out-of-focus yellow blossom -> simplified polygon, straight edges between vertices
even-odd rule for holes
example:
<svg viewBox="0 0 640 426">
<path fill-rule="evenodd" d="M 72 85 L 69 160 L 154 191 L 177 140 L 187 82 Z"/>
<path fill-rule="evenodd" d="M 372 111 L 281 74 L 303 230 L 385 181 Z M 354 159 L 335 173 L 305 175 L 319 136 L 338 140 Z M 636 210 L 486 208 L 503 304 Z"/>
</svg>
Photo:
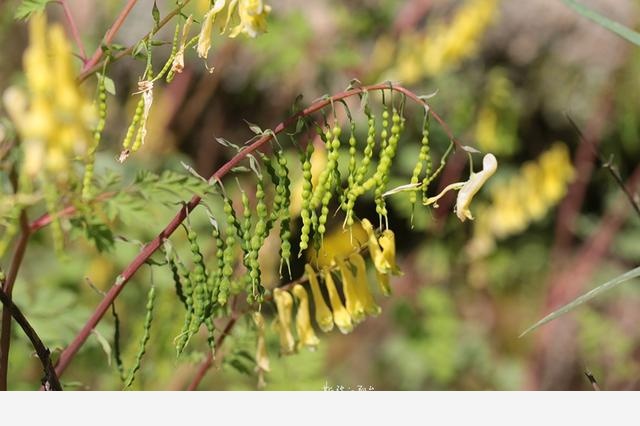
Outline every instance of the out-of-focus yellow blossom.
<svg viewBox="0 0 640 426">
<path fill-rule="evenodd" d="M 514 91 L 513 85 L 502 68 L 493 68 L 488 76 L 485 92 L 476 117 L 475 136 L 478 145 L 481 150 L 499 155 L 508 155 L 513 153 L 517 146 L 517 104 L 513 97 Z"/>
<path fill-rule="evenodd" d="M 325 285 L 327 289 L 333 314 L 334 323 L 343 334 L 347 334 L 353 330 L 353 326 L 349 312 L 347 311 L 342 302 L 339 295 L 331 272 L 329 269 L 324 269 L 324 277 Z"/>
<path fill-rule="evenodd" d="M 260 312 L 253 312 L 253 319 L 257 329 L 257 335 L 256 356 L 256 370 L 258 374 L 258 386 L 261 388 L 265 386 L 264 373 L 270 371 L 270 367 L 265 338 L 265 329 L 264 318 Z"/>
<path fill-rule="evenodd" d="M 72 64 L 72 51 L 61 26 L 57 25 L 48 26 L 44 15 L 38 14 L 33 16 L 30 22 L 29 33 L 30 44 L 24 55 L 24 67 L 27 83 L 27 95 L 15 87 L 8 89 L 3 96 L 6 109 L 14 122 L 24 148 L 25 157 L 23 170 L 27 177 L 32 178 L 39 174 L 43 169 L 60 180 L 66 180 L 70 169 L 70 161 L 76 156 L 82 156 L 86 151 L 92 138 L 90 132 L 97 120 L 97 114 L 91 102 L 82 93 L 75 80 L 76 76 Z"/>
<path fill-rule="evenodd" d="M 413 84 L 422 78 L 432 76 L 457 66 L 462 62 L 475 54 L 482 36 L 494 19 L 498 10 L 499 0 L 468 0 L 457 11 L 451 22 L 445 23 L 439 22 L 427 24 L 425 33 L 413 33 L 405 35 L 398 42 L 397 60 L 394 66 L 387 72 L 387 78 L 402 81 L 406 84 Z"/>
<path fill-rule="evenodd" d="M 291 330 L 291 326 L 293 303 L 293 298 L 289 292 L 276 288 L 273 293 L 274 301 L 275 301 L 278 313 L 278 328 L 280 339 L 281 354 L 289 354 L 294 352 L 295 346 L 295 341 Z"/>
<path fill-rule="evenodd" d="M 349 262 L 356 268 L 355 281 L 358 298 L 362 303 L 366 314 L 372 316 L 376 316 L 381 312 L 381 308 L 376 303 L 369 289 L 366 270 L 366 265 L 363 257 L 358 252 L 349 257 Z"/>
<path fill-rule="evenodd" d="M 333 315 L 331 311 L 328 307 L 321 292 L 318 280 L 315 272 L 311 265 L 306 264 L 305 269 L 311 288 L 314 301 L 316 321 L 319 327 L 324 332 L 332 331 L 334 322 L 333 319 Z"/>
<path fill-rule="evenodd" d="M 522 165 L 519 173 L 507 180 L 499 182 L 491 188 L 492 199 L 490 204 L 478 208 L 482 213 L 482 219 L 475 223 L 474 236 L 467 248 L 469 255 L 473 258 L 481 257 L 489 253 L 495 246 L 495 239 L 499 239 L 520 233 L 528 227 L 530 223 L 541 219 L 548 211 L 552 207 L 562 199 L 566 192 L 568 186 L 574 176 L 574 172 L 568 150 L 565 144 L 557 142 L 548 150 L 542 154 L 536 162 L 528 162 Z"/>
<path fill-rule="evenodd" d="M 272 9 L 261 0 L 232 0 L 227 2 L 226 0 L 216 0 L 213 5 L 203 18 L 197 46 L 198 57 L 207 58 L 211 45 L 211 40 L 216 16 L 222 13 L 226 6 L 227 19 L 221 28 L 220 34 L 228 33 L 229 38 L 235 38 L 241 33 L 253 38 L 267 31 L 267 18 Z M 236 22 L 239 22 L 230 29 L 230 25 Z"/>
<path fill-rule="evenodd" d="M 298 348 L 305 346 L 311 350 L 315 350 L 319 344 L 319 340 L 317 337 L 311 324 L 309 308 L 308 294 L 302 285 L 296 284 L 293 288 L 293 293 L 298 300 L 298 308 L 296 314 L 296 328 L 298 339 L 299 339 Z"/>
</svg>

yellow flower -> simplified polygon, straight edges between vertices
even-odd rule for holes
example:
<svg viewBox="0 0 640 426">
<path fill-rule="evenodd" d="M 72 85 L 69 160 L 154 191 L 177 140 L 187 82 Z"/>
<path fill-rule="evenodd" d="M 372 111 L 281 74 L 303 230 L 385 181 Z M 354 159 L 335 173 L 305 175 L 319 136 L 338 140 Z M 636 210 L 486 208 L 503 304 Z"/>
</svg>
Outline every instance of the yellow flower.
<svg viewBox="0 0 640 426">
<path fill-rule="evenodd" d="M 302 285 L 296 284 L 293 288 L 293 293 L 298 300 L 299 303 L 296 315 L 296 329 L 299 341 L 298 347 L 305 346 L 314 351 L 320 342 L 316 335 L 310 321 L 309 304 L 307 292 Z"/>
<path fill-rule="evenodd" d="M 469 180 L 465 183 L 459 191 L 456 203 L 456 214 L 463 223 L 467 218 L 473 220 L 469 207 L 473 198 L 488 179 L 494 174 L 497 169 L 497 160 L 493 154 L 486 154 L 483 159 L 483 169 L 479 172 L 475 173 L 471 173 Z"/>
<path fill-rule="evenodd" d="M 349 261 L 356 269 L 355 279 L 356 291 L 358 295 L 358 298 L 362 303 L 366 314 L 372 316 L 376 316 L 381 312 L 381 308 L 376 303 L 369 289 L 367 281 L 366 265 L 364 259 L 360 254 L 356 253 L 349 257 Z"/>
<path fill-rule="evenodd" d="M 291 329 L 291 323 L 293 303 L 293 297 L 286 291 L 276 288 L 273 293 L 274 300 L 276 304 L 278 313 L 278 327 L 280 339 L 281 354 L 289 354 L 294 352 L 295 346 L 295 341 Z"/>
<path fill-rule="evenodd" d="M 22 141 L 25 157 L 23 170 L 27 177 L 32 178 L 43 171 L 48 171 L 58 180 L 66 180 L 71 169 L 70 162 L 73 157 L 84 155 L 92 138 L 91 131 L 96 122 L 97 115 L 94 106 L 83 94 L 75 80 L 75 72 L 72 62 L 72 51 L 61 26 L 57 25 L 47 27 L 46 17 L 42 14 L 35 14 L 30 21 L 29 34 L 30 43 L 24 55 L 24 69 L 27 83 L 28 95 L 15 88 L 9 88 L 3 96 L 8 112 L 15 124 Z"/>
<path fill-rule="evenodd" d="M 218 13 L 224 8 L 226 1 L 224 0 L 216 0 L 210 10 L 204 15 L 197 45 L 197 52 L 199 57 L 206 59 L 211 46 L 211 40 L 215 18 Z"/>
<path fill-rule="evenodd" d="M 378 241 L 382 249 L 383 256 L 389 265 L 390 267 L 390 272 L 394 275 L 402 275 L 402 273 L 397 265 L 396 260 L 395 237 L 394 233 L 389 229 L 384 230 L 381 236 Z"/>
<path fill-rule="evenodd" d="M 320 289 L 316 274 L 312 267 L 308 264 L 306 264 L 305 269 L 310 285 L 312 291 L 315 307 L 315 315 L 316 321 L 320 329 L 325 332 L 331 331 L 333 328 L 333 316 L 324 299 Z"/>
<path fill-rule="evenodd" d="M 267 28 L 267 23 L 266 19 L 271 11 L 271 7 L 264 4 L 262 0 L 239 0 L 238 5 L 238 14 L 240 18 L 240 22 L 236 27 L 235 26 L 228 37 L 232 38 L 236 37 L 238 34 L 243 33 L 253 38 L 262 33 L 266 32 Z"/>
<path fill-rule="evenodd" d="M 253 319 L 257 329 L 258 333 L 256 355 L 256 370 L 258 373 L 258 387 L 264 387 L 265 384 L 264 379 L 264 372 L 270 372 L 270 366 L 265 339 L 265 331 L 264 318 L 260 312 L 253 312 Z"/>
<path fill-rule="evenodd" d="M 358 289 L 358 285 L 350 269 L 341 258 L 336 258 L 335 261 L 340 270 L 345 298 L 346 309 L 355 323 L 361 322 L 366 317 L 365 308 L 360 296 Z"/>
<path fill-rule="evenodd" d="M 396 263 L 395 256 L 395 237 L 393 231 L 386 229 L 382 234 L 380 238 L 378 239 L 371 223 L 365 217 L 361 223 L 368 236 L 368 246 L 370 254 L 375 266 L 380 288 L 384 295 L 391 295 L 391 289 L 389 283 L 389 274 L 398 275 L 402 273 Z"/>
<path fill-rule="evenodd" d="M 377 270 L 382 273 L 386 273 L 390 271 L 391 267 L 386 259 L 383 254 L 374 230 L 373 226 L 368 219 L 364 218 L 361 223 L 368 236 L 368 246 L 370 255 L 372 259 Z"/>
<path fill-rule="evenodd" d="M 343 334 L 347 334 L 353 330 L 353 326 L 350 315 L 344 306 L 339 296 L 330 270 L 325 268 L 324 273 L 325 285 L 327 288 L 333 313 L 333 319 L 337 327 Z"/>
</svg>

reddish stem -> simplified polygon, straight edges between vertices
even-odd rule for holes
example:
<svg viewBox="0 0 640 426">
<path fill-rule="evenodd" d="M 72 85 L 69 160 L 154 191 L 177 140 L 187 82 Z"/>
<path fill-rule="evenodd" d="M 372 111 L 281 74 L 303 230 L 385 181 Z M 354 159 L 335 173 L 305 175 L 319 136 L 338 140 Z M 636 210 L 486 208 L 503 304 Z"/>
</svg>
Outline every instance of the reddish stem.
<svg viewBox="0 0 640 426">
<path fill-rule="evenodd" d="M 80 348 L 107 311 L 115 299 L 137 271 L 178 227 L 188 215 L 201 202 L 201 197 L 195 196 L 183 206 L 169 223 L 154 239 L 150 241 L 136 257 L 117 278 L 116 283 L 106 294 L 89 319 L 70 344 L 61 354 L 55 371 L 60 377 Z M 308 116 L 337 101 L 369 91 L 393 90 L 403 94 L 408 98 L 421 105 L 427 107 L 426 102 L 409 90 L 401 86 L 395 86 L 387 83 L 355 88 L 315 102 L 310 106 L 277 125 L 273 131 L 264 135 L 238 153 L 216 171 L 210 178 L 210 182 L 218 181 L 251 153 L 261 148 L 272 139 L 274 134 L 279 134 L 302 117 Z M 444 122 L 430 107 L 429 112 L 456 144 L 460 145 Z"/>
<path fill-rule="evenodd" d="M 61 5 L 63 9 L 67 23 L 68 23 L 70 31 L 79 51 L 80 58 L 82 59 L 84 65 L 87 61 L 87 57 L 79 32 L 72 14 L 66 0 L 57 0 L 57 3 Z"/>
<path fill-rule="evenodd" d="M 45 213 L 37 219 L 31 222 L 29 225 L 30 232 L 33 233 L 38 230 L 48 225 L 53 221 L 53 217 L 51 213 Z M 77 208 L 74 205 L 70 205 L 55 213 L 55 216 L 59 218 L 62 217 L 70 217 L 76 212 Z M 112 197 L 117 194 L 114 192 L 106 192 L 99 195 L 93 201 L 102 201 Z"/>
<path fill-rule="evenodd" d="M 17 275 L 19 269 L 25 254 L 30 233 L 28 218 L 25 210 L 22 210 L 20 217 L 21 234 L 16 246 L 16 249 L 13 257 L 3 286 L 3 290 L 9 301 L 11 301 L 12 291 Z M 2 312 L 2 322 L 0 334 L 0 391 L 7 391 L 7 380 L 9 355 L 11 340 L 11 325 L 12 321 L 11 310 L 5 306 Z"/>
<path fill-rule="evenodd" d="M 129 14 L 137 2 L 137 0 L 129 0 L 112 25 L 107 31 L 100 46 L 95 51 L 89 60 L 85 62 L 81 72 L 82 75 L 89 69 L 96 65 L 100 60 L 104 52 L 103 49 L 103 45 L 109 45 L 123 24 Z"/>
<path fill-rule="evenodd" d="M 213 362 L 214 354 L 211 352 L 209 352 L 206 359 L 201 363 L 194 378 L 186 390 L 192 391 L 196 390 L 204 377 L 206 373 L 211 366 Z M 231 318 L 216 341 L 215 346 L 216 353 L 218 352 L 224 341 L 227 336 L 229 335 L 237 320 L 237 317 L 233 316 Z"/>
</svg>

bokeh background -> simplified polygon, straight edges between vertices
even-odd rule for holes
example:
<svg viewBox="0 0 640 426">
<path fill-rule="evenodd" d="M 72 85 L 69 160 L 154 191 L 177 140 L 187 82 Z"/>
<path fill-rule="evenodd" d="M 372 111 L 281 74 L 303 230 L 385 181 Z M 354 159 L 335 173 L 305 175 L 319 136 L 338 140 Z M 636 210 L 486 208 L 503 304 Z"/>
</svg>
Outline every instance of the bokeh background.
<svg viewBox="0 0 640 426">
<path fill-rule="evenodd" d="M 110 73 L 118 91 L 108 99 L 108 122 L 97 159 L 97 174 L 113 170 L 131 180 L 140 169 L 182 171 L 181 160 L 206 177 L 230 157 L 232 151 L 215 142 L 215 136 L 241 143 L 253 136 L 244 120 L 269 128 L 287 117 L 298 93 L 307 103 L 323 95 L 342 91 L 354 77 L 364 84 L 397 81 L 420 94 L 436 94 L 428 101 L 463 143 L 497 155 L 500 168 L 471 205 L 477 220 L 461 223 L 452 213 L 453 198 L 445 196 L 438 209 L 418 207 L 412 220 L 406 196 L 390 198 L 390 223 L 398 242 L 398 262 L 405 274 L 392 280 L 393 296 L 379 299 L 383 313 L 360 324 L 350 335 L 322 334 L 319 350 L 279 358 L 277 333 L 268 332 L 271 366 L 266 389 L 315 390 L 330 388 L 392 390 L 592 390 L 584 372 L 590 370 L 604 390 L 637 389 L 640 385 L 640 293 L 634 280 L 520 339 L 519 334 L 538 319 L 600 283 L 636 266 L 640 257 L 640 220 L 597 155 L 616 166 L 626 184 L 635 191 L 640 183 L 640 49 L 587 20 L 557 0 L 313 0 L 270 0 L 269 32 L 255 39 L 215 37 L 209 63 L 216 68 L 211 74 L 191 52 L 184 71 L 169 84 L 156 85 L 146 145 L 122 166 L 115 160 L 137 99 L 132 96 L 145 61 L 126 58 L 113 64 Z M 112 250 L 103 253 L 78 236 L 70 234 L 65 257 L 53 255 L 48 233 L 36 233 L 13 295 L 50 348 L 65 348 L 116 276 L 140 248 L 136 242 L 152 239 L 173 214 L 179 200 L 165 195 L 164 203 L 148 202 L 131 209 L 129 218 L 112 224 L 118 237 Z M 176 361 L 173 340 L 182 326 L 182 308 L 172 292 L 171 276 L 162 268 L 145 268 L 120 296 L 121 344 L 125 366 L 130 365 L 139 344 L 148 280 L 153 279 L 161 290 L 148 349 L 134 387 L 141 389 L 185 389 L 207 351 L 205 336 L 197 336 L 180 359 Z M 113 317 L 106 317 L 62 378 L 68 389 L 121 389 L 112 354 Z M 253 360 L 255 333 L 248 321 L 240 320 L 200 389 L 256 389 Z M 17 0 L 0 4 L 0 88 L 21 83 L 22 54 L 28 42 L 25 23 L 12 19 Z M 124 2 L 69 0 L 85 45 L 92 51 Z M 33 389 L 42 373 L 27 341 L 15 327 L 9 380 L 13 389 Z M 389 185 L 408 183 L 419 146 L 420 117 L 406 130 Z M 638 28 L 640 2 L 633 0 L 583 0 L 584 4 L 632 28 Z M 128 47 L 152 28 L 151 1 L 139 1 L 115 41 Z M 467 154 L 459 151 L 451 157 L 438 183 L 439 187 L 468 177 Z M 443 130 L 432 125 L 434 162 L 449 144 Z M 210 2 L 193 0 L 186 11 L 202 17 Z M 372 199 L 358 206 L 358 215 L 376 217 Z M 159 47 L 153 57 L 159 68 L 169 55 L 170 46 Z M 61 11 L 54 3 L 47 8 L 50 20 L 64 22 Z M 207 233 L 207 216 L 194 215 L 193 226 Z M 269 248 L 261 253 L 263 266 L 277 262 Z M 170 42 L 174 28 L 166 28 L 157 37 Z M 173 8 L 173 2 L 157 1 L 162 14 Z M 294 274 L 301 274 L 304 258 L 293 264 Z M 339 234 L 341 220 L 336 219 L 329 231 Z M 88 92 L 95 88 L 95 79 L 86 82 Z M 570 119 L 583 131 L 583 143 Z M 274 286 L 279 277 L 267 274 Z"/>
</svg>

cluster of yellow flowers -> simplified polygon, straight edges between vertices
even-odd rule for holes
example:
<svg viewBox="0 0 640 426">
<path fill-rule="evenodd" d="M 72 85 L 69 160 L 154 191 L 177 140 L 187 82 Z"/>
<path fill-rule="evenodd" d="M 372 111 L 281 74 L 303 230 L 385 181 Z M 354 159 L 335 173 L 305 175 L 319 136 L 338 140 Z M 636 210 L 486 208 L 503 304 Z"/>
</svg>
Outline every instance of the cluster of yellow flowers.
<svg viewBox="0 0 640 426">
<path fill-rule="evenodd" d="M 20 136 L 25 156 L 23 169 L 27 177 L 32 178 L 36 176 L 44 169 L 61 181 L 68 177 L 70 161 L 73 157 L 83 155 L 92 140 L 91 131 L 97 120 L 97 114 L 94 106 L 82 93 L 75 79 L 76 74 L 72 64 L 72 51 L 61 26 L 53 25 L 48 28 L 45 16 L 41 14 L 32 17 L 29 28 L 30 44 L 24 55 L 24 65 L 27 82 L 28 94 L 16 87 L 8 88 L 3 97 L 6 108 Z"/>
<path fill-rule="evenodd" d="M 468 252 L 473 258 L 482 257 L 491 251 L 495 244 L 495 239 L 504 238 L 524 231 L 530 223 L 541 219 L 551 207 L 560 201 L 565 194 L 568 186 L 574 175 L 574 171 L 566 145 L 557 141 L 552 147 L 541 155 L 537 161 L 531 161 L 522 165 L 519 173 L 507 180 L 499 182 L 491 188 L 492 198 L 492 204 L 478 207 L 479 213 L 474 229 L 474 236 L 468 247 Z"/>
<path fill-rule="evenodd" d="M 221 35 L 227 33 L 230 38 L 235 38 L 241 33 L 253 38 L 267 31 L 267 22 L 266 20 L 272 8 L 261 0 L 215 0 L 212 6 L 204 16 L 198 41 L 197 48 L 198 55 L 206 59 L 211 46 L 211 39 L 216 16 L 222 13 L 225 8 L 227 14 L 226 19 L 220 30 Z"/>
<path fill-rule="evenodd" d="M 404 36 L 398 41 L 397 60 L 388 73 L 387 78 L 400 80 L 407 84 L 412 84 L 424 77 L 436 75 L 444 70 L 458 66 L 461 62 L 470 57 L 476 52 L 481 36 L 490 25 L 497 13 L 499 0 L 469 0 L 457 11 L 451 22 L 447 23 L 439 22 L 428 26 L 426 31 L 418 33 L 411 33 Z M 392 57 L 394 45 L 389 39 L 380 39 L 374 50 L 373 61 L 379 69 L 381 63 Z"/>
<path fill-rule="evenodd" d="M 334 256 L 330 264 L 324 263 L 317 272 L 309 263 L 304 266 L 314 305 L 315 321 L 319 329 L 326 333 L 334 329 L 334 325 L 344 334 L 351 332 L 355 326 L 369 316 L 376 316 L 382 311 L 375 301 L 368 284 L 365 260 L 359 252 L 363 247 L 367 247 L 375 267 L 380 289 L 384 295 L 390 295 L 389 276 L 401 274 L 395 259 L 395 240 L 394 233 L 387 229 L 378 237 L 372 225 L 367 219 L 363 219 L 361 227 L 366 233 L 366 241 L 355 240 L 351 254 Z M 297 283 L 289 290 L 285 288 L 276 288 L 273 292 L 273 297 L 278 313 L 275 324 L 280 337 L 281 354 L 291 354 L 304 347 L 314 350 L 320 344 L 311 321 L 309 292 L 302 284 Z M 268 371 L 268 359 L 264 342 L 264 321 L 258 312 L 254 317 L 258 332 L 257 360 L 259 372 Z M 294 297 L 297 302 L 297 308 L 295 314 L 295 326 L 297 342 L 292 331 L 292 324 L 294 316 Z M 339 275 L 342 291 L 341 297 L 334 274 Z M 321 282 L 324 286 L 329 299 L 328 305 L 321 289 Z"/>
</svg>

